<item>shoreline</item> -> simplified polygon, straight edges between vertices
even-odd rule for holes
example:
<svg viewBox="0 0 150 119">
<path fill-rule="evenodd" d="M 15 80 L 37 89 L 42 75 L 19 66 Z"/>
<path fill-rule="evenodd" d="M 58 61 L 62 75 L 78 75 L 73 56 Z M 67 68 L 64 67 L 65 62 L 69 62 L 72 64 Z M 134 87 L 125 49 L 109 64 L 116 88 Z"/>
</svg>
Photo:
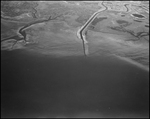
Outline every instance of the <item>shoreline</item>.
<svg viewBox="0 0 150 119">
<path fill-rule="evenodd" d="M 119 59 L 129 63 L 142 69 L 148 72 L 149 72 L 149 68 L 139 63 L 132 60 L 128 58 L 123 57 L 115 55 L 114 56 Z"/>
</svg>

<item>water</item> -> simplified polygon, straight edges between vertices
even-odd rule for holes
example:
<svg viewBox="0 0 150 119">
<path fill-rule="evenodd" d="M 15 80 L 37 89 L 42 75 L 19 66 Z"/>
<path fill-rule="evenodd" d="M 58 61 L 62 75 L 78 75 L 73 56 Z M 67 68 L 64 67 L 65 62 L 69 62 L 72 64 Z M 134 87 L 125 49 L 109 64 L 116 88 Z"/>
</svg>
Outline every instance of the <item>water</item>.
<svg viewBox="0 0 150 119">
<path fill-rule="evenodd" d="M 141 14 L 132 13 L 134 14 L 132 14 L 135 18 L 144 19 L 145 19 L 145 16 Z"/>
<path fill-rule="evenodd" d="M 120 60 L 114 57 L 102 55 L 101 57 L 86 57 L 80 56 L 60 57 L 56 58 L 49 56 L 43 55 L 37 54 L 39 53 L 26 52 L 22 50 L 15 50 L 10 52 L 6 51 L 1 51 L 1 87 L 1 109 L 2 117 L 148 117 L 149 106 L 149 72 L 148 72 L 126 62 Z"/>
</svg>

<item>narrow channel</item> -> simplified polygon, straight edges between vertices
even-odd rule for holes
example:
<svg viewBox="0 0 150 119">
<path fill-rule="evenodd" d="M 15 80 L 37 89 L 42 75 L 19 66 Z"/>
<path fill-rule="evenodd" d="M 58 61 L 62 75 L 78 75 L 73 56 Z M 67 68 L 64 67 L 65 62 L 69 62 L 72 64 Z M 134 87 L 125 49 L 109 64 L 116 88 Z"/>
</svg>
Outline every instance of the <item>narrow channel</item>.
<svg viewBox="0 0 150 119">
<path fill-rule="evenodd" d="M 17 42 L 22 40 L 26 42 L 24 43 L 27 43 L 26 39 L 26 35 L 27 35 L 25 31 L 27 29 L 36 24 L 50 21 L 55 19 L 60 16 L 57 16 L 53 18 L 52 17 L 51 15 L 48 19 L 43 19 L 31 22 L 27 24 L 22 27 L 18 28 L 17 33 L 17 35 L 11 36 L 7 38 L 2 39 L 1 42 L 1 43 L 8 40 L 13 39 L 17 41 L 12 45 L 14 46 Z M 3 18 L 2 15 L 1 18 Z"/>
<path fill-rule="evenodd" d="M 97 16 L 100 12 L 108 10 L 107 4 L 106 6 L 104 3 L 105 2 L 102 2 L 99 4 L 102 8 L 93 14 L 89 19 L 77 32 L 77 34 L 78 38 L 82 40 L 83 44 L 84 55 L 87 56 L 88 56 L 89 52 L 88 51 L 88 47 L 85 35 L 86 31 L 85 32 L 86 29 L 92 22 Z M 123 4 L 124 7 L 125 5 L 126 11 L 127 13 L 129 10 L 130 9 L 126 6 L 130 4 Z"/>
<path fill-rule="evenodd" d="M 87 43 L 88 43 L 86 40 L 85 34 L 85 30 L 90 24 L 97 16 L 100 12 L 107 10 L 107 7 L 105 5 L 101 4 L 103 6 L 105 7 L 103 7 L 92 15 L 86 23 L 77 31 L 77 35 L 79 39 L 81 39 L 83 43 L 83 47 L 84 55 L 87 56 L 88 56 L 88 47 Z"/>
</svg>

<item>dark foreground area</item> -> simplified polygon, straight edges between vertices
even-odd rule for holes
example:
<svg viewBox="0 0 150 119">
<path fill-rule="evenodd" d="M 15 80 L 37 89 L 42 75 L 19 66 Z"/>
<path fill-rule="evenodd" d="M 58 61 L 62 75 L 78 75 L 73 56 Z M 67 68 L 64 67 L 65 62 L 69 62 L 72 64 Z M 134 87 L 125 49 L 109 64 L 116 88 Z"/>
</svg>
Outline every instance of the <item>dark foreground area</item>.
<svg viewBox="0 0 150 119">
<path fill-rule="evenodd" d="M 79 56 L 80 57 L 75 57 L 55 58 L 48 56 L 32 54 L 33 53 L 27 53 L 21 50 L 18 50 L 9 52 L 5 51 L 1 52 L 1 117 L 148 117 L 149 115 L 149 73 L 137 67 L 127 63 L 114 58 L 100 57 L 94 57 L 90 58 Z"/>
</svg>

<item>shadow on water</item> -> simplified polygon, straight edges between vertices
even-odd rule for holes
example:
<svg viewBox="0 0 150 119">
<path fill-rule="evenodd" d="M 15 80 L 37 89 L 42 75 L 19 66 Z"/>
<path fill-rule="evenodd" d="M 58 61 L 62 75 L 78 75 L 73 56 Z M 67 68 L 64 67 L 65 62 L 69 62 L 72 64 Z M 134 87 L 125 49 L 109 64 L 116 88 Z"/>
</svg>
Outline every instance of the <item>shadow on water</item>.
<svg viewBox="0 0 150 119">
<path fill-rule="evenodd" d="M 1 103 L 2 117 L 60 117 L 58 116 L 67 117 L 84 117 L 88 116 L 105 117 L 123 117 L 121 116 L 130 117 L 148 117 L 149 103 L 149 74 L 143 70 L 136 67 L 120 60 L 116 58 L 106 57 L 81 57 L 83 56 L 76 57 L 54 58 L 52 57 L 26 53 L 21 50 L 18 50 L 9 52 L 5 51 L 1 52 L 1 74 L 2 72 L 1 79 L 1 99 L 2 99 Z"/>
</svg>

